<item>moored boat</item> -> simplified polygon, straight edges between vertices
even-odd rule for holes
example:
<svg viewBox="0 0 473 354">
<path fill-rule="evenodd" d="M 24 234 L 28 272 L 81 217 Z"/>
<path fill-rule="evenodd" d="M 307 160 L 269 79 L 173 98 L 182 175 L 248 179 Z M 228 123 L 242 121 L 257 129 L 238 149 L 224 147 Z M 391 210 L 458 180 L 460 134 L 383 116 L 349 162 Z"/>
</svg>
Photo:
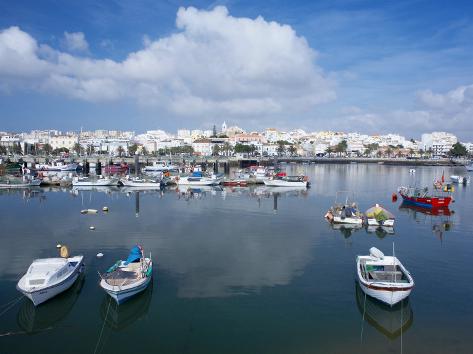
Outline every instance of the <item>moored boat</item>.
<svg viewBox="0 0 473 354">
<path fill-rule="evenodd" d="M 142 188 L 153 189 L 159 189 L 165 187 L 166 183 L 163 179 L 159 178 L 155 179 L 145 179 L 137 177 L 131 178 L 128 175 L 127 178 L 124 178 L 120 179 L 120 184 L 124 186 L 125 187 Z"/>
<path fill-rule="evenodd" d="M 310 184 L 307 177 L 305 176 L 283 176 L 285 177 L 280 177 L 267 179 L 263 180 L 263 181 L 266 186 L 273 187 L 309 187 Z"/>
<path fill-rule="evenodd" d="M 409 203 L 423 207 L 433 208 L 446 207 L 449 205 L 452 200 L 451 196 L 447 194 L 443 195 L 434 195 L 430 194 L 428 188 L 426 187 L 422 189 L 418 188 L 406 187 L 399 187 L 398 191 L 402 198 L 404 202 Z M 445 193 L 449 193 L 453 192 L 453 187 L 445 185 L 442 191 Z"/>
<path fill-rule="evenodd" d="M 461 184 L 465 185 L 470 183 L 470 176 L 469 176 L 451 175 L 450 178 L 451 182 L 454 183 Z"/>
<path fill-rule="evenodd" d="M 145 166 L 143 169 L 144 172 L 154 172 L 173 171 L 177 170 L 180 168 L 177 166 L 172 164 L 165 161 L 156 161 L 151 165 Z"/>
<path fill-rule="evenodd" d="M 220 178 L 214 177 L 216 178 L 204 176 L 201 171 L 195 171 L 189 176 L 179 176 L 176 180 L 177 184 L 180 185 L 190 185 L 207 186 L 211 186 L 220 184 L 222 179 Z"/>
<path fill-rule="evenodd" d="M 72 185 L 75 187 L 80 186 L 117 186 L 118 182 L 118 179 L 113 177 L 107 177 L 99 176 L 98 178 L 86 177 L 74 177 L 72 181 Z"/>
<path fill-rule="evenodd" d="M 152 278 L 152 265 L 151 254 L 149 258 L 145 258 L 143 248 L 139 245 L 132 248 L 126 261 L 117 261 L 113 266 L 109 268 L 105 274 L 101 275 L 100 285 L 118 304 L 122 303 L 137 294 L 144 291 L 149 284 Z"/>
<path fill-rule="evenodd" d="M 39 170 L 50 171 L 75 171 L 77 170 L 79 166 L 76 162 L 68 163 L 61 159 L 57 159 L 59 160 L 54 160 L 49 164 L 41 164 L 37 166 L 38 171 Z"/>
<path fill-rule="evenodd" d="M 129 169 L 129 168 L 128 164 L 124 163 L 116 163 L 114 164 L 110 164 L 103 167 L 103 171 L 108 174 L 117 174 L 126 173 Z"/>
<path fill-rule="evenodd" d="M 325 218 L 330 222 L 336 224 L 348 224 L 363 225 L 363 214 L 359 210 L 357 204 L 348 200 L 348 192 L 337 192 L 335 204 L 329 209 L 325 215 Z M 346 196 L 344 203 L 338 202 L 340 194 L 345 194 Z"/>
<path fill-rule="evenodd" d="M 390 212 L 378 204 L 368 209 L 365 213 L 366 221 L 368 226 L 381 226 L 392 227 L 394 226 L 395 216 Z"/>
<path fill-rule="evenodd" d="M 10 178 L 4 179 L 0 181 L 0 189 L 7 189 L 24 188 L 37 187 L 41 185 L 41 180 L 39 179 L 22 177 L 24 178 Z"/>
<path fill-rule="evenodd" d="M 39 305 L 71 287 L 77 279 L 84 267 L 82 255 L 69 257 L 67 248 L 63 246 L 61 249 L 61 258 L 53 258 L 37 259 L 33 261 L 25 275 L 20 279 L 16 288 L 32 301 L 35 306 Z"/>
<path fill-rule="evenodd" d="M 356 261 L 357 280 L 364 293 L 380 301 L 392 306 L 398 303 L 409 296 L 414 285 L 414 280 L 409 272 L 395 256 L 385 256 L 379 249 L 372 247 L 368 256 L 357 256 Z"/>
</svg>

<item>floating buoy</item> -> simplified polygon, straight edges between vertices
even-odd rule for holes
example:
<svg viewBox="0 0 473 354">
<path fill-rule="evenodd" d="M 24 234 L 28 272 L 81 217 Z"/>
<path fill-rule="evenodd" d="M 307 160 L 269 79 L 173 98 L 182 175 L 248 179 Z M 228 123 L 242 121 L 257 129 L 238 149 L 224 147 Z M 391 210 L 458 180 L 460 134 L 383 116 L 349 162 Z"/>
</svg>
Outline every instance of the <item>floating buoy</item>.
<svg viewBox="0 0 473 354">
<path fill-rule="evenodd" d="M 90 226 L 89 229 L 91 230 L 95 230 L 95 226 Z"/>
<path fill-rule="evenodd" d="M 57 244 L 56 246 L 58 249 L 62 247 L 62 245 L 61 244 Z"/>
<path fill-rule="evenodd" d="M 396 202 L 398 197 L 397 198 L 397 194 L 396 193 L 392 193 L 392 202 Z"/>
<path fill-rule="evenodd" d="M 97 258 L 99 258 L 103 257 L 103 253 L 99 252 L 101 253 L 99 253 L 95 256 L 97 256 Z"/>
<path fill-rule="evenodd" d="M 95 209 L 83 209 L 85 210 L 81 210 L 81 214 L 95 214 L 99 211 Z"/>
<path fill-rule="evenodd" d="M 105 212 L 108 212 L 109 210 L 110 209 L 106 206 L 105 206 L 101 209 Z"/>
</svg>

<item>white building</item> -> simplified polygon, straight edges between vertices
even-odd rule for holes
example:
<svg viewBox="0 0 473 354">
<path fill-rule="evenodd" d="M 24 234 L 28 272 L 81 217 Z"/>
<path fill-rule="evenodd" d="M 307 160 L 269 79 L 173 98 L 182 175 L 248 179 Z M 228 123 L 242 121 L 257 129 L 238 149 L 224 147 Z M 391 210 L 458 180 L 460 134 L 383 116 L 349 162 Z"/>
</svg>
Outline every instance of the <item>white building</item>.
<svg viewBox="0 0 473 354">
<path fill-rule="evenodd" d="M 71 151 L 76 143 L 78 143 L 78 137 L 73 135 L 72 136 L 68 135 L 58 135 L 56 136 L 51 136 L 49 139 L 49 143 L 51 146 L 53 150 L 61 148 L 65 148 Z"/>
<path fill-rule="evenodd" d="M 458 142 L 457 138 L 455 135 L 445 132 L 431 132 L 433 133 L 422 134 L 421 142 L 421 146 L 425 151 L 432 150 L 433 156 L 446 156 L 453 146 L 454 144 Z"/>
</svg>

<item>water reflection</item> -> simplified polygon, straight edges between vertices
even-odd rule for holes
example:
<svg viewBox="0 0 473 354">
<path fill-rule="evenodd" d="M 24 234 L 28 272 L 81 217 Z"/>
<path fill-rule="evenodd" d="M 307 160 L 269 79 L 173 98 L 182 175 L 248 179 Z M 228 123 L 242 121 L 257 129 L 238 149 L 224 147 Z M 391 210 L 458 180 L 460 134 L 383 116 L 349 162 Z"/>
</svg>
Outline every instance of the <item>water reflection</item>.
<svg viewBox="0 0 473 354">
<path fill-rule="evenodd" d="M 108 295 L 105 294 L 100 308 L 100 315 L 108 327 L 116 331 L 122 330 L 128 327 L 134 323 L 139 319 L 144 317 L 148 312 L 152 298 L 153 288 L 153 280 L 151 282 L 145 291 L 137 295 L 126 302 L 119 305 Z"/>
<path fill-rule="evenodd" d="M 81 274 L 80 276 L 71 288 L 55 297 L 42 305 L 35 307 L 31 301 L 25 300 L 20 308 L 17 316 L 17 320 L 19 327 L 29 334 L 33 334 L 45 330 L 50 329 L 64 319 L 72 309 L 79 296 L 85 281 L 85 275 Z"/>
<path fill-rule="evenodd" d="M 388 235 L 393 235 L 395 234 L 394 229 L 393 227 L 379 226 L 374 226 L 370 225 L 366 227 L 366 231 L 371 234 L 375 234 L 379 239 L 382 239 Z"/>
<path fill-rule="evenodd" d="M 437 208 L 425 208 L 404 203 L 402 203 L 399 208 L 400 211 L 406 213 L 414 220 L 418 222 L 425 222 L 429 220 L 431 224 L 432 232 L 438 239 L 442 241 L 444 236 L 444 232 L 450 231 L 453 226 L 453 222 L 450 217 L 455 213 L 447 207 Z"/>
<path fill-rule="evenodd" d="M 394 340 L 409 330 L 413 322 L 413 313 L 408 299 L 404 300 L 392 307 L 384 304 L 368 296 L 363 292 L 358 283 L 355 283 L 355 290 L 357 306 L 361 314 L 367 322 L 379 332 L 391 340 Z"/>
<path fill-rule="evenodd" d="M 331 224 L 332 229 L 340 231 L 340 232 L 344 237 L 346 239 L 351 238 L 352 234 L 364 227 L 360 224 Z"/>
</svg>

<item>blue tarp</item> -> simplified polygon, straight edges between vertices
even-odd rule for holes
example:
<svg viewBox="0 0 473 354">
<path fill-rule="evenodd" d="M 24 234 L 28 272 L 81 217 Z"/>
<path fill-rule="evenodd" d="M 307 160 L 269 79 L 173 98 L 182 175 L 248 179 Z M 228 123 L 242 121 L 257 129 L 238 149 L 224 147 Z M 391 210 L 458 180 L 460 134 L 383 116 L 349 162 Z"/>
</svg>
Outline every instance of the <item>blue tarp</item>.
<svg viewBox="0 0 473 354">
<path fill-rule="evenodd" d="M 196 171 L 192 173 L 192 177 L 202 177 L 202 172 L 198 171 Z"/>
<path fill-rule="evenodd" d="M 142 255 L 142 254 L 141 250 L 139 246 L 134 246 L 131 250 L 128 257 L 126 261 L 126 264 L 133 262 L 140 259 Z"/>
</svg>

